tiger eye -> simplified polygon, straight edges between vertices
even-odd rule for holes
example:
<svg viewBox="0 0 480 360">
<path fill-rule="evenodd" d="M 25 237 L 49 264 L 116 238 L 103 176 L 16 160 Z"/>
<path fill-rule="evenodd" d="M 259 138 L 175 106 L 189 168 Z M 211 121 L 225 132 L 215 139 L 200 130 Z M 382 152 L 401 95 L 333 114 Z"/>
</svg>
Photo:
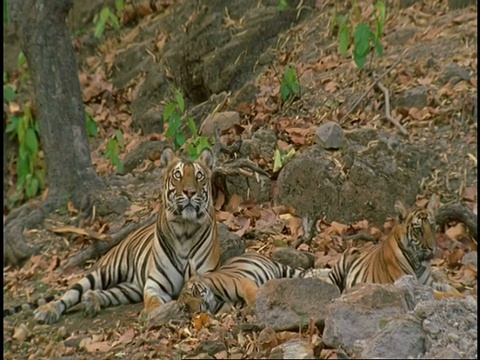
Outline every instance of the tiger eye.
<svg viewBox="0 0 480 360">
<path fill-rule="evenodd" d="M 181 172 L 178 170 L 176 170 L 173 174 L 174 179 L 179 180 L 180 180 L 181 176 Z"/>
<path fill-rule="evenodd" d="M 204 179 L 204 175 L 203 173 L 199 171 L 198 173 L 197 171 L 196 177 L 197 181 L 200 181 Z"/>
</svg>

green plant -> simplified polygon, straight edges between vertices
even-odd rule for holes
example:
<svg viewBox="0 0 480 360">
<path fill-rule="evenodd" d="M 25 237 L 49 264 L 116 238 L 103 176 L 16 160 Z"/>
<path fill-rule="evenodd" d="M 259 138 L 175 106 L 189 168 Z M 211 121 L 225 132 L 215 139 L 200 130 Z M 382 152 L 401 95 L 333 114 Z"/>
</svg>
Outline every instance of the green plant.
<svg viewBox="0 0 480 360">
<path fill-rule="evenodd" d="M 35 197 L 44 186 L 45 173 L 43 164 L 39 155 L 39 132 L 38 123 L 34 118 L 29 103 L 25 103 L 22 107 L 21 115 L 12 115 L 8 117 L 5 132 L 10 134 L 10 139 L 18 141 L 19 147 L 16 167 L 17 175 L 17 183 L 15 192 L 9 199 L 8 207 L 11 208 L 19 201 Z M 16 95 L 14 89 L 9 85 L 4 86 L 4 99 L 9 103 L 15 100 Z"/>
<path fill-rule="evenodd" d="M 175 99 L 168 104 L 164 110 L 163 117 L 164 123 L 169 125 L 168 126 L 165 136 L 173 142 L 176 151 L 186 144 L 186 148 L 192 160 L 197 159 L 203 149 L 210 148 L 210 143 L 208 138 L 198 135 L 197 127 L 193 118 L 189 117 L 186 119 L 185 123 L 182 122 L 185 112 L 185 104 L 182 92 L 178 91 L 175 94 Z M 190 131 L 190 135 L 187 139 L 186 128 Z"/>
<path fill-rule="evenodd" d="M 8 1 L 6 0 L 4 0 L 4 25 L 10 24 L 9 23 L 9 10 Z"/>
<path fill-rule="evenodd" d="M 109 161 L 112 165 L 117 167 L 117 171 L 122 174 L 123 170 L 123 166 L 120 160 L 118 155 L 124 149 L 125 145 L 123 134 L 121 130 L 117 129 L 114 133 L 113 137 L 108 141 L 105 153 L 104 155 Z"/>
<path fill-rule="evenodd" d="M 285 10 L 288 6 L 287 0 L 279 0 L 277 7 L 278 10 L 281 11 Z"/>
<path fill-rule="evenodd" d="M 120 24 L 119 19 L 124 9 L 124 0 L 116 0 L 115 3 L 116 11 L 112 11 L 108 6 L 104 6 L 100 12 L 100 13 L 95 15 L 94 19 L 95 29 L 94 36 L 97 38 L 102 38 L 104 34 L 105 29 L 107 25 L 112 27 L 116 29 L 116 30 L 120 29 Z"/>
<path fill-rule="evenodd" d="M 274 160 L 273 171 L 274 173 L 280 170 L 295 154 L 295 149 L 291 148 L 289 152 L 285 154 L 283 153 L 278 149 L 275 150 L 273 160 Z"/>
<path fill-rule="evenodd" d="M 282 102 L 286 102 L 288 100 L 293 99 L 300 96 L 301 87 L 298 81 L 297 72 L 295 67 L 291 66 L 287 66 L 282 76 L 280 87 L 280 91 Z"/>
<path fill-rule="evenodd" d="M 375 31 L 372 30 L 369 24 L 362 22 L 357 25 L 353 34 L 353 57 L 358 68 L 363 69 L 367 58 L 373 47 L 379 56 L 383 56 L 383 48 L 380 42 L 380 39 L 383 33 L 386 20 L 386 9 L 385 4 L 382 0 L 378 0 L 375 5 Z M 339 28 L 338 36 L 339 38 L 339 50 L 342 55 L 346 56 L 352 40 L 351 31 L 348 19 L 348 14 L 337 15 L 337 24 Z M 359 11 L 358 6 L 354 8 L 354 12 L 357 18 L 359 18 Z"/>
<path fill-rule="evenodd" d="M 88 136 L 93 137 L 97 136 L 98 132 L 98 126 L 92 116 L 87 113 L 86 114 L 86 127 Z"/>
</svg>

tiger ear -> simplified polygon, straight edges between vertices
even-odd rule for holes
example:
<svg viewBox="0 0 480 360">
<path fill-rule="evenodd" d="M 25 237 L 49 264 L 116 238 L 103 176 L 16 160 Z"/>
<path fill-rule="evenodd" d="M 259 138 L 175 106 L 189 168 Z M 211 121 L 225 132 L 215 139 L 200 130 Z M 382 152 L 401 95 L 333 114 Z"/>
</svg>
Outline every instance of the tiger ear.
<svg viewBox="0 0 480 360">
<path fill-rule="evenodd" d="M 210 149 L 206 148 L 202 150 L 198 158 L 198 160 L 204 164 L 212 171 L 215 161 L 213 153 Z"/>
<path fill-rule="evenodd" d="M 408 210 L 405 205 L 401 200 L 397 200 L 394 205 L 395 209 L 398 213 L 399 217 L 399 220 L 402 221 L 406 219 L 408 212 Z"/>
<path fill-rule="evenodd" d="M 161 160 L 161 167 L 165 168 L 175 157 L 175 154 L 173 150 L 169 147 L 165 147 L 162 152 L 160 160 Z"/>
<path fill-rule="evenodd" d="M 428 210 L 435 214 L 440 206 L 439 196 L 433 193 L 429 200 L 427 207 Z"/>
</svg>

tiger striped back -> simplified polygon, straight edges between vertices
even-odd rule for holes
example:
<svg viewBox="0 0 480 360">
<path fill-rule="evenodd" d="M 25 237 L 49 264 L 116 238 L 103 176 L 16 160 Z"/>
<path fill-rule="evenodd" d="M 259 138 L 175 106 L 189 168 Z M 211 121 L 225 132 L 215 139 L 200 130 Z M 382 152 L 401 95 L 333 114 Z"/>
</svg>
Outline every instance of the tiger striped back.
<svg viewBox="0 0 480 360">
<path fill-rule="evenodd" d="M 360 248 L 352 248 L 345 251 L 338 262 L 333 268 L 329 275 L 330 280 L 339 287 L 342 292 L 360 283 L 392 283 L 403 275 L 414 275 L 420 283 L 445 291 L 445 285 L 434 283 L 429 263 L 433 256 L 436 249 L 434 211 L 433 213 L 434 202 L 431 200 L 427 209 L 415 206 L 407 210 L 401 202 L 397 201 L 395 206 L 399 214 L 399 218 L 385 241 L 379 244 L 368 244 Z"/>
<path fill-rule="evenodd" d="M 202 276 L 192 277 L 185 285 L 179 297 L 179 301 L 187 307 L 191 313 L 208 311 L 215 313 L 219 311 L 225 303 L 239 304 L 253 306 L 258 288 L 271 279 L 302 277 L 304 271 L 276 262 L 265 256 L 254 252 L 249 252 L 230 259 L 223 265 L 215 271 Z"/>
<path fill-rule="evenodd" d="M 56 322 L 66 310 L 81 302 L 85 305 L 85 313 L 94 315 L 103 307 L 145 301 L 144 312 L 151 316 L 163 304 L 177 297 L 185 282 L 194 274 L 205 274 L 217 268 L 220 260 L 220 249 L 211 190 L 211 177 L 214 161 L 212 152 L 207 149 L 203 150 L 198 160 L 194 162 L 176 156 L 171 148 L 165 148 L 161 155 L 162 175 L 162 184 L 161 205 L 154 223 L 140 228 L 131 234 L 99 260 L 97 269 L 83 278 L 69 290 L 58 300 L 40 307 L 35 312 L 35 317 L 38 321 L 49 323 Z"/>
</svg>

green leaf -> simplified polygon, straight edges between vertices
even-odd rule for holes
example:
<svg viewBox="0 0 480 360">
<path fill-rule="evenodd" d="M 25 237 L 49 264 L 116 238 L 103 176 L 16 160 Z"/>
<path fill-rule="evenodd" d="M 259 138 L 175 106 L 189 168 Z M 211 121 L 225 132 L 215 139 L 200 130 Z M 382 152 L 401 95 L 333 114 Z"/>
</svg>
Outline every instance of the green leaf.
<svg viewBox="0 0 480 360">
<path fill-rule="evenodd" d="M 108 7 L 103 7 L 100 13 L 100 23 L 106 24 L 110 15 L 111 11 Z"/>
<path fill-rule="evenodd" d="M 125 7 L 124 0 L 115 0 L 115 6 L 118 12 L 122 12 L 123 11 Z"/>
<path fill-rule="evenodd" d="M 8 1 L 6 0 L 4 0 L 4 25 L 5 25 L 9 24 L 10 20 L 9 19 L 9 12 Z M 12 0 L 8 0 L 10 1 Z"/>
<path fill-rule="evenodd" d="M 350 35 L 349 27 L 347 23 L 344 23 L 340 25 L 339 32 L 339 50 L 342 55 L 345 56 L 347 55 L 349 45 Z"/>
<path fill-rule="evenodd" d="M 4 86 L 4 100 L 7 102 L 12 102 L 15 98 L 15 92 L 12 86 L 8 85 L 6 86 Z"/>
<path fill-rule="evenodd" d="M 117 172 L 122 173 L 123 171 L 123 166 L 118 156 L 116 156 L 112 159 L 111 163 L 115 166 L 117 167 Z"/>
<path fill-rule="evenodd" d="M 175 141 L 178 147 L 179 148 L 185 144 L 186 138 L 185 134 L 183 133 L 178 133 L 175 138 Z"/>
<path fill-rule="evenodd" d="M 95 25 L 94 37 L 97 38 L 97 39 L 102 37 L 104 33 L 105 27 L 105 23 L 101 22 L 97 22 L 96 27 Z"/>
<path fill-rule="evenodd" d="M 189 117 L 187 120 L 187 124 L 192 135 L 195 136 L 197 135 L 197 127 L 193 118 Z"/>
<path fill-rule="evenodd" d="M 98 132 L 98 127 L 94 119 L 88 114 L 86 114 L 86 122 L 87 132 L 89 136 L 93 137 L 97 136 Z"/>
<path fill-rule="evenodd" d="M 26 145 L 32 154 L 37 154 L 38 152 L 38 140 L 35 132 L 32 128 L 28 128 L 25 135 L 25 141 Z"/>
<path fill-rule="evenodd" d="M 166 133 L 166 137 L 171 139 L 172 138 L 178 133 L 181 123 L 181 119 L 179 114 L 177 113 L 173 113 L 170 117 L 168 123 L 169 125 Z"/>
<path fill-rule="evenodd" d="M 354 52 L 359 56 L 367 56 L 370 50 L 371 29 L 368 25 L 364 23 L 360 23 L 357 27 L 354 34 L 354 44 L 355 48 Z"/>
<path fill-rule="evenodd" d="M 25 194 L 27 198 L 32 198 L 36 196 L 38 192 L 39 188 L 39 183 L 38 179 L 32 177 L 29 182 L 28 180 L 25 189 Z"/>
<path fill-rule="evenodd" d="M 110 12 L 109 17 L 110 23 L 116 28 L 114 29 L 118 29 L 120 28 L 120 24 L 118 19 L 116 15 L 112 12 Z"/>
<path fill-rule="evenodd" d="M 380 0 L 378 0 L 375 6 L 379 14 L 376 23 L 376 39 L 380 39 L 383 34 L 384 27 L 386 20 L 386 7 L 384 2 Z"/>
<path fill-rule="evenodd" d="M 121 149 L 122 151 L 125 146 L 125 142 L 123 134 L 121 130 L 119 129 L 118 128 L 115 132 L 115 137 L 118 143 L 120 149 Z"/>
<path fill-rule="evenodd" d="M 381 44 L 377 38 L 374 38 L 373 40 L 376 52 L 377 52 L 380 57 L 384 56 L 383 55 L 383 48 Z"/>
<path fill-rule="evenodd" d="M 280 12 L 281 11 L 285 10 L 288 6 L 288 4 L 286 0 L 279 0 L 279 2 L 277 6 L 277 8 Z"/>
<path fill-rule="evenodd" d="M 183 114 L 185 110 L 184 98 L 183 97 L 182 93 L 179 91 L 178 90 L 175 94 L 175 98 L 181 114 Z"/>
<path fill-rule="evenodd" d="M 358 68 L 363 69 L 365 65 L 367 56 L 365 55 L 362 56 L 358 55 L 355 51 L 354 56 L 354 61 L 358 67 Z"/>
<path fill-rule="evenodd" d="M 276 148 L 274 155 L 274 160 L 273 171 L 274 173 L 278 171 L 282 168 L 283 164 L 282 163 L 282 157 L 280 151 L 277 149 Z"/>
<path fill-rule="evenodd" d="M 28 156 L 24 158 L 20 157 L 17 160 L 17 176 L 19 181 L 25 181 L 26 177 L 30 172 L 30 163 Z"/>
<path fill-rule="evenodd" d="M 281 86 L 280 90 L 281 94 L 281 98 L 284 103 L 290 96 L 291 91 L 287 85 L 282 83 Z"/>
<path fill-rule="evenodd" d="M 164 110 L 163 114 L 163 118 L 164 122 L 168 122 L 168 121 L 175 109 L 176 105 L 174 102 L 170 102 L 166 107 Z"/>
<path fill-rule="evenodd" d="M 26 58 L 25 54 L 22 52 L 20 52 L 17 59 L 17 63 L 18 67 L 22 67 L 26 62 L 27 59 Z"/>
</svg>

